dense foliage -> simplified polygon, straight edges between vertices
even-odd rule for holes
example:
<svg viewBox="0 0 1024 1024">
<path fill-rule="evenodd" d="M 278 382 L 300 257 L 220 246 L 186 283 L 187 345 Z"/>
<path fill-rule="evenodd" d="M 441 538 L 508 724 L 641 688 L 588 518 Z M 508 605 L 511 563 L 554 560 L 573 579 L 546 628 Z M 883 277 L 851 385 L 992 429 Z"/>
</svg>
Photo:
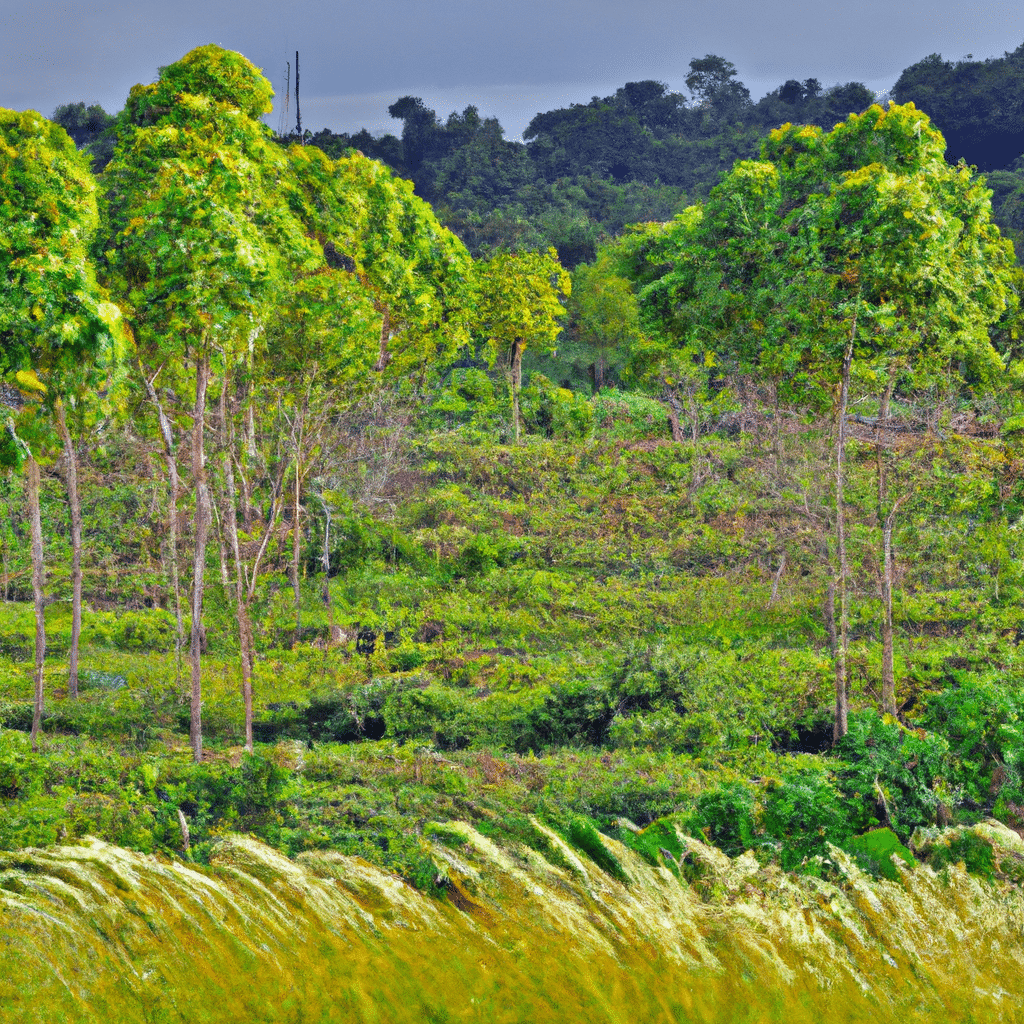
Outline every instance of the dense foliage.
<svg viewBox="0 0 1024 1024">
<path fill-rule="evenodd" d="M 245 830 L 290 853 L 325 847 L 363 856 L 438 894 L 447 886 L 423 839 L 459 844 L 459 818 L 513 850 L 526 845 L 557 861 L 548 826 L 615 878 L 627 879 L 601 832 L 699 886 L 702 874 L 676 830 L 792 870 L 828 873 L 831 843 L 879 873 L 893 874 L 892 857 L 961 858 L 992 875 L 984 850 L 944 844 L 940 828 L 992 816 L 1024 828 L 1019 643 L 1022 630 L 1018 270 L 990 214 L 989 193 L 968 168 L 944 163 L 942 136 L 914 106 L 872 106 L 829 130 L 789 124 L 757 142 L 781 105 L 820 119 L 861 95 L 792 81 L 756 105 L 721 57 L 692 61 L 687 104 L 655 83 L 631 83 L 610 99 L 535 118 L 525 150 L 469 109 L 443 126 L 413 97 L 397 102 L 404 165 L 424 191 L 458 185 L 466 205 L 433 208 L 383 165 L 346 147 L 278 146 L 260 121 L 271 87 L 240 54 L 202 46 L 133 92 L 115 127 L 117 146 L 97 186 L 63 130 L 29 118 L 81 183 L 82 201 L 62 217 L 89 221 L 53 258 L 39 285 L 99 316 L 68 332 L 60 306 L 4 305 L 5 400 L 19 409 L 35 393 L 73 398 L 52 353 L 113 331 L 104 285 L 128 324 L 118 402 L 95 405 L 89 423 L 37 477 L 0 477 L 0 848 L 53 843 L 91 833 L 137 849 L 203 860 L 221 830 Z M 557 225 L 587 259 L 570 278 L 555 251 L 500 235 L 468 250 L 437 216 L 515 219 L 519 188 L 573 196 Z M 672 150 L 719 155 L 707 201 L 669 217 L 692 182 L 659 183 Z M 658 221 L 602 245 L 586 204 L 595 196 L 631 220 L 630 196 L 658 207 Z M 105 393 L 118 346 L 69 347 Z M 45 601 L 24 538 L 37 531 L 50 574 Z M 0 155 L 5 192 L 29 150 L 15 138 Z M 79 474 L 79 524 L 61 499 L 72 464 Z M 475 146 L 514 186 L 474 177 Z M 6 260 L 6 294 L 16 296 L 20 262 Z M 191 562 L 191 601 L 182 597 L 178 564 Z M 82 648 L 77 693 L 64 655 Z M 637 134 L 632 146 L 606 147 L 618 131 Z M 37 754 L 21 736 L 35 723 Z"/>
</svg>

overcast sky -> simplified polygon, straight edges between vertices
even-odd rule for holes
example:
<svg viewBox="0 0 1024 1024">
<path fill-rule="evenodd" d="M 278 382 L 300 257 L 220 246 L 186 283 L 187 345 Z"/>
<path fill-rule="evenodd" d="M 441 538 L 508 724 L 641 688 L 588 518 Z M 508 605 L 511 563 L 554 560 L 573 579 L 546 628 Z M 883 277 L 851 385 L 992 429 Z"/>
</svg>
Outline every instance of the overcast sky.
<svg viewBox="0 0 1024 1024">
<path fill-rule="evenodd" d="M 999 56 L 1024 42 L 1024 5 L 1018 0 L 869 0 L 847 5 L 810 0 L 356 0 L 177 0 L 0 0 L 0 106 L 51 113 L 57 104 L 76 101 L 99 102 L 111 113 L 120 109 L 132 84 L 154 80 L 159 66 L 173 62 L 194 46 L 213 43 L 242 52 L 263 70 L 283 98 L 286 63 L 300 50 L 303 126 L 310 129 L 400 131 L 385 109 L 401 95 L 419 95 L 442 116 L 471 103 L 501 120 L 509 137 L 517 137 L 535 113 L 609 94 L 627 81 L 657 79 L 682 92 L 690 58 L 714 52 L 731 60 L 756 99 L 788 78 L 817 78 L 825 85 L 857 80 L 880 92 L 890 87 L 904 67 L 935 51 L 948 58 Z"/>
</svg>

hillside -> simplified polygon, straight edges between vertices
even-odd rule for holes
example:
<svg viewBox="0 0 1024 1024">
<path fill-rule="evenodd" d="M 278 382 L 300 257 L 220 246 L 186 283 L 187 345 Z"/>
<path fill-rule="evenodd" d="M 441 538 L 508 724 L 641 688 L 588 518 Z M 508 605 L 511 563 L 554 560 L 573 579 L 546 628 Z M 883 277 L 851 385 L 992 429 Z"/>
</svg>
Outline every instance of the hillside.
<svg viewBox="0 0 1024 1024">
<path fill-rule="evenodd" d="M 206 45 L 131 91 L 112 158 L 98 179 L 63 128 L 32 112 L 0 111 L 0 272 L 0 868 L 6 948 L 30 966 L 10 1005 L 45 1019 L 178 1019 L 291 1016 L 378 1020 L 579 1017 L 622 1020 L 637 999 L 655 1020 L 734 1020 L 736 992 L 772 994 L 749 1018 L 923 1019 L 982 1001 L 992 1019 L 1016 1020 L 1024 824 L 1022 473 L 1021 273 L 977 174 L 944 161 L 945 140 L 914 105 L 874 105 L 829 130 L 787 124 L 678 217 L 635 226 L 569 274 L 553 250 L 472 255 L 409 183 L 366 155 L 278 145 L 264 124 L 271 85 L 241 54 Z M 205 949 L 234 963 L 254 987 L 240 990 L 211 971 L 186 985 Z M 323 980 L 342 950 L 358 950 L 344 1000 Z M 581 961 L 552 962 L 572 934 L 590 951 Z M 393 999 L 369 979 L 402 963 Z M 114 972 L 76 962 L 100 943 Z M 519 1004 L 494 988 L 499 975 L 524 994 Z"/>
</svg>

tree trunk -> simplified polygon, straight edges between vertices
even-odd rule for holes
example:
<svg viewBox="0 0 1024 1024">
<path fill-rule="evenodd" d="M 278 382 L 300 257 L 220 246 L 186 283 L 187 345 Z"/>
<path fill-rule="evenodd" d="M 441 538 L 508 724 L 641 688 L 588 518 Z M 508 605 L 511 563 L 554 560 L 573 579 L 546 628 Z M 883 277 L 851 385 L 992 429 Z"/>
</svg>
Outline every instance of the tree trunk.
<svg viewBox="0 0 1024 1024">
<path fill-rule="evenodd" d="M 520 439 L 520 405 L 519 401 L 522 378 L 522 338 L 516 338 L 513 343 L 510 359 L 512 395 L 512 406 L 514 426 L 514 436 L 517 444 Z"/>
<path fill-rule="evenodd" d="M 297 641 L 301 633 L 301 596 L 300 577 L 301 531 L 300 512 L 300 480 L 299 459 L 297 454 L 295 469 L 293 501 L 293 546 L 291 571 L 295 610 L 295 628 Z"/>
<path fill-rule="evenodd" d="M 670 388 L 666 384 L 663 400 L 668 412 L 668 416 L 672 435 L 672 439 L 674 443 L 680 443 L 684 440 L 678 412 L 678 400 Z"/>
<path fill-rule="evenodd" d="M 204 354 L 197 359 L 196 376 L 196 395 L 193 416 L 191 456 L 195 501 L 195 543 L 191 605 L 190 659 L 191 665 L 190 740 L 195 761 L 202 761 L 201 689 L 202 614 L 205 560 L 210 521 L 210 499 L 205 467 L 204 438 L 204 422 L 209 369 L 208 357 Z"/>
<path fill-rule="evenodd" d="M 137 364 L 137 368 L 146 388 L 148 397 L 156 411 L 163 445 L 168 477 L 169 497 L 167 546 L 169 555 L 169 565 L 176 623 L 175 650 L 177 671 L 180 681 L 180 661 L 184 635 L 181 602 L 177 534 L 178 523 L 177 508 L 177 498 L 179 481 L 172 428 L 152 381 L 143 372 L 141 364 Z"/>
<path fill-rule="evenodd" d="M 44 613 L 44 578 L 43 545 L 40 506 L 40 473 L 38 464 L 33 455 L 28 455 L 27 464 L 28 500 L 31 524 L 31 549 L 35 623 L 34 708 L 30 737 L 33 751 L 38 750 L 38 737 L 41 727 L 44 692 L 43 674 L 46 644 Z"/>
<path fill-rule="evenodd" d="M 844 489 L 844 468 L 846 415 L 849 398 L 849 384 L 859 304 L 855 309 L 850 333 L 844 353 L 837 424 L 837 435 L 835 476 L 839 611 L 838 640 L 835 663 L 836 673 L 835 693 L 836 699 L 833 738 L 836 742 L 848 732 L 847 656 L 848 642 L 848 600 Z"/>
<path fill-rule="evenodd" d="M 320 499 L 325 515 L 325 526 L 322 553 L 322 563 L 324 574 L 323 600 L 328 612 L 328 616 L 330 635 L 333 640 L 335 629 L 333 607 L 330 590 L 330 537 L 331 517 L 330 508 L 321 495 Z"/>
<path fill-rule="evenodd" d="M 78 697 L 78 672 L 79 652 L 82 618 L 82 523 L 81 506 L 78 488 L 77 457 L 71 435 L 67 425 L 63 403 L 59 400 L 55 403 L 56 423 L 63 443 L 65 462 L 65 480 L 70 512 L 72 553 L 72 627 L 70 640 L 68 693 L 73 699 Z"/>
<path fill-rule="evenodd" d="M 882 569 L 880 581 L 882 612 L 881 634 L 882 646 L 882 712 L 896 716 L 895 691 L 892 596 L 893 592 L 893 562 L 892 543 L 893 521 L 896 509 L 889 509 L 886 453 L 884 446 L 876 436 L 876 461 L 878 492 L 878 517 L 882 533 Z M 883 394 L 879 411 L 879 424 L 884 427 L 888 419 L 893 384 L 890 380 Z"/>
<path fill-rule="evenodd" d="M 240 551 L 235 504 L 236 499 L 231 444 L 232 433 L 228 425 L 226 397 L 230 382 L 229 372 L 226 368 L 220 402 L 225 490 L 224 511 L 223 517 L 231 550 L 235 573 L 235 591 L 236 613 L 239 636 L 245 727 L 245 749 L 252 754 L 253 748 L 252 717 L 252 689 L 253 645 L 244 569 Z"/>
</svg>

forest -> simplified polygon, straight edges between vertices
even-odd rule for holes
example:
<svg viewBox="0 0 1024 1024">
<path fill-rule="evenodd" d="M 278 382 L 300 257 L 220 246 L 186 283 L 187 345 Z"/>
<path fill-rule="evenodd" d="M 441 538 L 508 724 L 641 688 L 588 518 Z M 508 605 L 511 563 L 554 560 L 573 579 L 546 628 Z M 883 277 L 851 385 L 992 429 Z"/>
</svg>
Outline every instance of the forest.
<svg viewBox="0 0 1024 1024">
<path fill-rule="evenodd" d="M 271 110 L 272 86 L 241 54 L 201 46 L 134 89 L 116 117 L 79 102 L 43 115 L 0 110 L 0 798 L 0 852 L 98 840 L 200 867 L 238 833 L 294 858 L 324 850 L 361 858 L 441 902 L 470 899 L 446 862 L 466 822 L 500 848 L 568 870 L 582 856 L 615 883 L 630 884 L 621 849 L 713 896 L 708 873 L 679 835 L 793 875 L 833 879 L 844 855 L 875 878 L 896 879 L 899 864 L 959 865 L 986 885 L 1020 889 L 1024 852 L 1005 853 L 984 822 L 1024 830 L 1024 415 L 1020 243 L 1024 229 L 1024 45 L 999 59 L 951 64 L 934 55 L 905 70 L 883 104 L 862 86 L 790 81 L 755 103 L 724 58 L 693 59 L 685 98 L 652 81 L 535 117 L 520 144 L 471 107 L 442 121 L 413 96 L 391 106 L 402 135 L 275 134 L 260 120 Z"/>
</svg>

